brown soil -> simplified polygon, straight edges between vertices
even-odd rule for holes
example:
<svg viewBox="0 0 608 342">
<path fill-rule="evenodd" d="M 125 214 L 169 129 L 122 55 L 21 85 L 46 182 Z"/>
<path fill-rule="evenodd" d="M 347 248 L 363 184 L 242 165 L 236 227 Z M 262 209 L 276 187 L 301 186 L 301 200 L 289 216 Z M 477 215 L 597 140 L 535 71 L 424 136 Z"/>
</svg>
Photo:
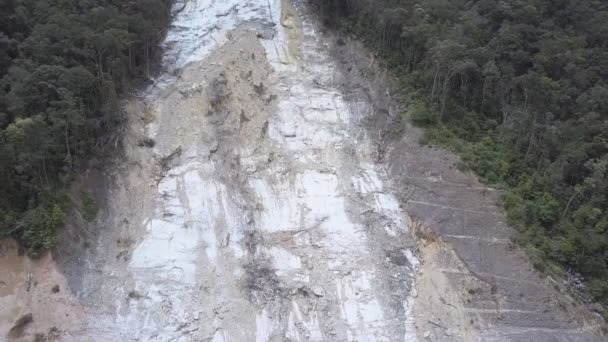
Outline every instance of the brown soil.
<svg viewBox="0 0 608 342">
<path fill-rule="evenodd" d="M 83 328 L 81 319 L 83 315 L 82 309 L 72 294 L 67 288 L 65 279 L 58 271 L 50 252 L 37 259 L 28 258 L 12 239 L 0 240 L 0 264 L 2 268 L 0 275 L 0 340 L 29 342 L 43 337 L 50 341 L 68 338 L 71 333 Z"/>
</svg>

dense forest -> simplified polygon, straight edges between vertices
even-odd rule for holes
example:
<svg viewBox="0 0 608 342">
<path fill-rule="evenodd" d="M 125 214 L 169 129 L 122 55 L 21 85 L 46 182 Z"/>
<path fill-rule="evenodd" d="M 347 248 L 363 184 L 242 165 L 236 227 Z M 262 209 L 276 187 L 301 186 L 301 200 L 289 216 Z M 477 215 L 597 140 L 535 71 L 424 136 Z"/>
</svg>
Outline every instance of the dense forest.
<svg viewBox="0 0 608 342">
<path fill-rule="evenodd" d="M 596 0 L 311 0 L 325 21 L 367 42 L 399 76 L 400 84 L 409 101 L 408 118 L 427 128 L 425 141 L 451 148 L 460 154 L 464 163 L 487 182 L 503 189 L 505 206 L 510 220 L 520 233 L 518 238 L 531 253 L 537 268 L 556 267 L 583 275 L 593 298 L 608 304 L 608 1 Z"/>
<path fill-rule="evenodd" d="M 74 173 L 83 168 L 90 156 L 98 154 L 116 138 L 120 121 L 119 96 L 131 87 L 147 77 L 159 54 L 158 44 L 169 21 L 169 0 L 0 0 L 0 236 L 13 236 L 33 251 L 51 247 L 55 242 L 55 230 L 63 224 L 65 210 L 73 205 L 64 193 Z M 84 197 L 85 206 L 91 200 Z"/>
</svg>

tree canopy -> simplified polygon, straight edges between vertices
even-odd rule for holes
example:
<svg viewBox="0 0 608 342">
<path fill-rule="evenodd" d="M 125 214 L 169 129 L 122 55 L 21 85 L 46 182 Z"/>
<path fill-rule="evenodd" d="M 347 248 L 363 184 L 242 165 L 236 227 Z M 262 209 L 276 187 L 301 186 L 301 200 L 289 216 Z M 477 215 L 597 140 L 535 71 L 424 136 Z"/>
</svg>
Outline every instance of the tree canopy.
<svg viewBox="0 0 608 342">
<path fill-rule="evenodd" d="M 150 65 L 156 61 L 159 53 L 158 44 L 169 21 L 169 0 L 0 0 L 0 194 L 0 234 L 13 236 L 34 250 L 53 246 L 55 238 L 54 230 L 63 223 L 63 212 L 66 204 L 61 195 L 74 172 L 82 168 L 89 156 L 99 152 L 120 122 L 118 97 L 133 85 L 148 76 Z"/>
</svg>

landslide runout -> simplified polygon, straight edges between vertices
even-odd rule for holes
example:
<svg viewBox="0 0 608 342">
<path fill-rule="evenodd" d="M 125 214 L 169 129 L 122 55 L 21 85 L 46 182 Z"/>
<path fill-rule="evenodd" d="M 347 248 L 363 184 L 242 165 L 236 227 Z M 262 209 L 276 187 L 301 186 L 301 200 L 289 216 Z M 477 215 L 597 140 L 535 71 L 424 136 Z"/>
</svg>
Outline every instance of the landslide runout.
<svg viewBox="0 0 608 342">
<path fill-rule="evenodd" d="M 432 341 L 505 340 L 599 340 L 578 306 L 559 310 L 560 297 L 531 271 L 523 257 L 507 249 L 508 233 L 493 202 L 476 181 L 451 169 L 447 155 L 418 146 L 416 130 L 395 133 L 397 112 L 391 105 L 390 95 L 382 77 L 364 77 L 364 69 L 378 72 L 373 59 L 361 52 L 360 46 L 320 34 L 319 27 L 303 7 L 295 7 L 289 0 L 192 0 L 175 4 L 175 20 L 165 42 L 164 71 L 147 90 L 125 102 L 130 128 L 124 147 L 103 176 L 93 172 L 104 195 L 94 227 L 66 229 L 60 261 L 61 275 L 50 257 L 30 265 L 27 272 L 8 272 L 23 284 L 1 298 L 12 315 L 32 313 L 33 320 L 18 341 L 32 340 L 37 332 L 60 341 Z M 16 250 L 0 256 L 15 264 Z M 521 278 L 512 286 L 511 270 L 517 271 Z M 59 294 L 47 295 L 56 283 L 61 285 Z"/>
<path fill-rule="evenodd" d="M 98 242 L 87 255 L 79 292 L 89 315 L 88 337 L 96 340 L 194 341 L 199 340 L 224 341 L 391 341 L 415 339 L 413 278 L 418 264 L 404 214 L 386 182 L 384 171 L 374 163 L 370 139 L 360 124 L 371 108 L 365 101 L 347 102 L 335 82 L 337 67 L 315 25 L 286 1 L 191 1 L 178 13 L 168 37 L 165 61 L 175 67 L 157 79 L 154 86 L 127 104 L 133 133 L 125 149 L 125 166 L 113 175 L 106 206 L 100 213 Z M 154 141 L 153 147 L 140 146 L 137 141 Z"/>
</svg>

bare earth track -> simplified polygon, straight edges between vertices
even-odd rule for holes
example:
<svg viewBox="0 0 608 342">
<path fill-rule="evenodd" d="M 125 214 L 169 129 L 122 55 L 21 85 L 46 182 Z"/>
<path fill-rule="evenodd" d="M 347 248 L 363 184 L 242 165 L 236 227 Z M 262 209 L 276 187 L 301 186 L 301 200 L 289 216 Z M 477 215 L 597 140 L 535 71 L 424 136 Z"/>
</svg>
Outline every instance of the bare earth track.
<svg viewBox="0 0 608 342">
<path fill-rule="evenodd" d="M 399 130 L 397 104 L 391 97 L 381 71 L 358 44 L 323 33 L 301 2 L 284 0 L 193 0 L 177 3 L 174 23 L 166 38 L 165 71 L 140 95 L 125 101 L 131 129 L 118 156 L 102 170 L 91 170 L 82 180 L 95 194 L 101 210 L 95 222 L 88 225 L 76 219 L 62 232 L 60 253 L 32 262 L 8 241 L 0 252 L 0 264 L 9 270 L 0 275 L 0 335 L 12 341 L 409 341 L 601 341 L 595 317 L 537 276 L 521 253 L 509 244 L 510 233 L 494 192 L 452 168 L 455 158 L 444 152 L 420 146 L 416 129 Z"/>
</svg>

